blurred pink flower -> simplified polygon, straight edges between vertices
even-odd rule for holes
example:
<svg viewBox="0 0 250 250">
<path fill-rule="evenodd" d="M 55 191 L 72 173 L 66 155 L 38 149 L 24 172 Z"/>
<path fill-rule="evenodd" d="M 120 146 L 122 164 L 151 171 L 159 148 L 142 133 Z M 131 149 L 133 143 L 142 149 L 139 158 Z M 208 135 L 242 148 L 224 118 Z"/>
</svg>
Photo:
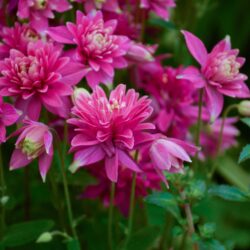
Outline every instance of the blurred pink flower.
<svg viewBox="0 0 250 250">
<path fill-rule="evenodd" d="M 55 17 L 53 11 L 60 12 L 64 12 L 72 8 L 68 1 L 66 0 L 19 0 L 18 5 L 18 9 L 17 16 L 22 19 L 29 19 L 31 27 L 38 31 L 39 32 L 44 32 L 48 27 L 48 19 L 52 19 Z"/>
<path fill-rule="evenodd" d="M 9 126 L 15 123 L 18 119 L 20 115 L 16 109 L 11 105 L 3 102 L 2 97 L 0 97 L 0 143 L 1 143 L 5 142 L 6 138 L 6 126 Z"/>
<path fill-rule="evenodd" d="M 61 56 L 62 50 L 61 46 L 55 46 L 51 43 L 47 43 L 45 44 L 40 41 L 35 43 L 29 43 L 27 51 L 27 56 L 18 50 L 10 49 L 10 58 L 7 58 L 0 63 L 0 72 L 3 76 L 0 79 L 0 94 L 3 96 L 12 96 L 16 98 L 15 103 L 16 108 L 19 109 L 32 120 L 37 120 L 39 117 L 42 105 L 51 112 L 63 117 L 67 117 L 70 108 L 68 98 L 66 97 L 72 94 L 72 85 L 77 84 L 86 73 L 86 69 L 83 68 L 81 64 L 70 62 L 70 58 Z"/>
<path fill-rule="evenodd" d="M 228 36 L 214 47 L 210 53 L 208 53 L 202 41 L 190 32 L 186 31 L 182 31 L 185 38 L 188 49 L 193 56 L 201 66 L 201 71 L 197 74 L 183 74 L 178 77 L 196 81 L 202 82 L 206 92 L 208 108 L 211 114 L 211 120 L 214 121 L 219 115 L 223 107 L 223 95 L 241 98 L 245 98 L 250 96 L 250 92 L 247 86 L 244 82 L 247 78 L 247 76 L 239 72 L 239 70 L 245 62 L 245 58 L 238 57 L 239 49 L 231 49 L 231 44 L 230 39 Z"/>
<path fill-rule="evenodd" d="M 71 142 L 71 152 L 75 151 L 74 160 L 70 168 L 73 173 L 79 168 L 105 159 L 105 167 L 108 178 L 113 182 L 117 182 L 118 176 L 118 166 L 121 165 L 131 169 L 132 171 L 141 172 L 134 160 L 129 156 L 129 152 L 152 140 L 152 136 L 144 130 L 154 129 L 154 125 L 145 121 L 152 114 L 152 108 L 150 105 L 150 100 L 146 97 L 139 98 L 139 94 L 132 89 L 126 91 L 126 85 L 119 84 L 111 93 L 109 99 L 106 96 L 105 92 L 99 87 L 96 88 L 92 95 L 82 94 L 75 100 L 75 105 L 72 110 L 73 118 L 67 121 L 75 127 L 76 135 Z"/>
<path fill-rule="evenodd" d="M 26 24 L 20 24 L 16 22 L 14 26 L 12 27 L 3 27 L 0 32 L 0 36 L 2 40 L 3 44 L 0 44 L 0 59 L 5 59 L 3 58 L 9 57 L 10 50 L 13 49 L 19 50 L 21 52 L 26 55 L 27 53 L 27 49 L 29 42 L 33 42 L 37 41 L 40 37 L 38 33 L 28 25 Z"/>
<path fill-rule="evenodd" d="M 15 145 L 16 148 L 13 153 L 11 157 L 10 164 L 10 170 L 21 168 L 26 166 L 35 159 L 38 158 L 39 164 L 39 169 L 41 177 L 45 182 L 46 175 L 50 167 L 53 156 L 53 138 L 52 134 L 49 129 L 49 127 L 42 123 L 29 120 L 25 120 L 24 123 L 25 125 L 14 133 L 13 135 L 19 135 Z"/>
<path fill-rule="evenodd" d="M 110 186 L 111 188 L 110 180 L 108 179 L 103 171 L 101 171 L 101 167 L 95 166 L 89 168 L 90 172 L 93 176 L 97 178 L 97 184 L 90 185 L 84 190 L 80 197 L 84 199 L 94 199 L 98 198 L 101 199 L 105 207 L 108 207 L 110 203 Z M 115 187 L 115 196 L 114 203 L 120 210 L 124 216 L 128 216 L 129 211 L 130 201 L 131 186 L 133 177 L 133 172 L 129 169 L 123 167 L 120 171 L 118 180 Z M 148 191 L 155 190 L 160 190 L 160 179 L 156 173 L 147 168 L 148 169 L 143 169 L 143 172 L 137 174 L 136 177 L 135 195 L 136 199 L 144 197 L 148 194 Z"/>
<path fill-rule="evenodd" d="M 221 125 L 222 125 L 222 119 L 218 119 L 212 124 L 207 124 L 207 126 L 203 126 L 203 130 L 201 133 L 200 137 L 200 141 L 202 149 L 201 156 L 202 158 L 207 157 L 216 157 L 217 155 Z M 226 118 L 223 131 L 222 141 L 221 145 L 220 152 L 222 152 L 238 144 L 236 138 L 240 133 L 240 131 L 236 128 L 235 123 L 239 120 L 236 118 Z"/>
<path fill-rule="evenodd" d="M 140 3 L 140 7 L 151 11 L 155 13 L 158 16 L 164 19 L 165 20 L 169 20 L 169 9 L 175 7 L 176 5 L 174 0 L 141 0 Z"/>
<path fill-rule="evenodd" d="M 153 164 L 156 170 L 164 183 L 168 186 L 167 181 L 162 171 L 166 171 L 170 173 L 183 173 L 184 169 L 183 162 L 191 162 L 190 155 L 194 155 L 198 150 L 198 148 L 184 141 L 172 138 L 168 138 L 164 136 L 159 136 L 159 138 L 155 140 L 152 144 L 150 148 L 150 156 Z"/>
<path fill-rule="evenodd" d="M 48 34 L 56 41 L 60 43 L 71 44 L 76 44 L 77 48 L 71 53 L 72 57 L 77 61 L 81 62 L 85 66 L 89 67 L 90 69 L 86 76 L 88 84 L 93 88 L 100 83 L 111 84 L 113 80 L 115 68 L 123 68 L 127 66 L 127 62 L 124 58 L 129 46 L 129 40 L 127 37 L 113 34 L 117 24 L 117 20 L 110 20 L 105 23 L 101 12 L 91 13 L 86 16 L 81 12 L 77 10 L 76 24 L 69 22 L 65 26 L 53 27 L 49 29 Z"/>
</svg>

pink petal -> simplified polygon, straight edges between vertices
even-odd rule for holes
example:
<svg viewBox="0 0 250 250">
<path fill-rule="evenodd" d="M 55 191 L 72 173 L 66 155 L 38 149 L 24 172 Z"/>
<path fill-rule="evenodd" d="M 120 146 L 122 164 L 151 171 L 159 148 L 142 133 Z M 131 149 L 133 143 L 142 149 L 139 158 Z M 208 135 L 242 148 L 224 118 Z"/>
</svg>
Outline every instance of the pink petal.
<svg viewBox="0 0 250 250">
<path fill-rule="evenodd" d="M 12 170 L 24 167 L 29 164 L 32 160 L 33 159 L 28 159 L 26 155 L 22 153 L 23 152 L 19 149 L 15 149 L 13 153 L 12 154 L 10 162 L 10 170 Z"/>
<path fill-rule="evenodd" d="M 0 125 L 0 144 L 6 141 L 6 131 L 5 127 L 1 124 Z"/>
<path fill-rule="evenodd" d="M 54 40 L 60 43 L 71 44 L 75 44 L 74 40 L 73 42 L 73 37 L 72 35 L 65 26 L 58 26 L 56 27 L 50 27 L 47 32 L 48 35 Z"/>
<path fill-rule="evenodd" d="M 42 154 L 39 158 L 39 171 L 42 178 L 43 182 L 45 182 L 47 173 L 51 165 L 52 160 L 53 158 L 53 154 L 49 155 L 44 153 L 45 154 Z"/>
<path fill-rule="evenodd" d="M 3 122 L 5 126 L 9 126 L 15 123 L 18 119 L 20 115 L 21 114 L 18 114 L 17 110 L 11 105 L 7 103 L 2 104 L 2 108 L 1 106 L 3 112 L 2 117 L 2 122 Z"/>
<path fill-rule="evenodd" d="M 197 37 L 191 33 L 183 30 L 182 33 L 184 35 L 187 47 L 188 47 L 189 51 L 193 56 L 199 63 L 202 66 L 204 66 L 206 62 L 207 58 L 207 51 L 202 41 Z"/>
<path fill-rule="evenodd" d="M 115 155 L 112 157 L 106 157 L 105 160 L 105 168 L 107 176 L 112 182 L 117 182 L 118 178 L 118 155 L 116 152 Z"/>
<path fill-rule="evenodd" d="M 140 168 L 138 167 L 136 163 L 128 154 L 121 150 L 118 150 L 117 148 L 118 159 L 121 164 L 122 165 L 136 172 L 142 172 Z"/>
<path fill-rule="evenodd" d="M 53 137 L 51 132 L 47 131 L 44 134 L 44 141 L 45 149 L 47 154 L 52 155 L 53 153 Z"/>
</svg>

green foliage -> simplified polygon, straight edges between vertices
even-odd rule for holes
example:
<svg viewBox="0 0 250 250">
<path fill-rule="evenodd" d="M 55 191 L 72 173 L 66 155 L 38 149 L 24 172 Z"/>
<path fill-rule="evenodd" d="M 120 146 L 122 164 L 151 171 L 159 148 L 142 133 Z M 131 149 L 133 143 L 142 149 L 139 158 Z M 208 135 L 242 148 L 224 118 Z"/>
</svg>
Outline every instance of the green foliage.
<svg viewBox="0 0 250 250">
<path fill-rule="evenodd" d="M 46 231 L 50 230 L 53 226 L 54 222 L 50 220 L 36 220 L 38 221 L 33 221 L 16 224 L 9 226 L 6 231 L 5 235 L 2 241 L 5 247 L 14 247 L 27 244 L 27 243 L 35 241 L 40 235 Z"/>
<path fill-rule="evenodd" d="M 212 196 L 219 197 L 226 200 L 230 201 L 234 201 L 241 202 L 250 201 L 250 197 L 249 193 L 242 191 L 238 188 L 226 185 L 215 185 L 208 189 L 208 194 Z"/>
<path fill-rule="evenodd" d="M 245 146 L 242 150 L 240 154 L 239 161 L 239 163 L 241 163 L 246 160 L 250 158 L 250 144 L 249 144 Z"/>
<path fill-rule="evenodd" d="M 242 118 L 241 121 L 246 124 L 246 125 L 250 127 L 250 118 L 246 117 L 247 118 Z"/>
</svg>

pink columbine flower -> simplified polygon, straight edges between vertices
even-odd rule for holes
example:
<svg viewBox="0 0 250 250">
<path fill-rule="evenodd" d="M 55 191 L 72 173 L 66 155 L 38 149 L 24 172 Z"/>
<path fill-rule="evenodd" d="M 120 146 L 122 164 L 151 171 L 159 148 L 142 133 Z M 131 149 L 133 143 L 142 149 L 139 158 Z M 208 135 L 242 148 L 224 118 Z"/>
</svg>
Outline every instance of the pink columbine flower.
<svg viewBox="0 0 250 250">
<path fill-rule="evenodd" d="M 168 138 L 164 136 L 161 136 L 153 142 L 150 148 L 150 156 L 153 164 L 156 170 L 164 183 L 168 186 L 167 181 L 162 171 L 166 171 L 170 173 L 183 173 L 184 169 L 183 162 L 191 162 L 190 155 L 194 155 L 197 152 L 198 148 L 184 141 L 172 138 Z"/>
<path fill-rule="evenodd" d="M 224 124 L 222 140 L 221 144 L 220 149 L 218 149 L 219 140 L 221 127 L 222 123 L 222 119 L 218 119 L 212 124 L 208 124 L 207 126 L 203 126 L 203 130 L 201 133 L 200 137 L 200 141 L 202 149 L 201 158 L 207 157 L 211 157 L 213 158 L 217 156 L 219 150 L 222 152 L 232 147 L 237 145 L 237 141 L 236 138 L 240 133 L 240 131 L 236 128 L 235 123 L 239 120 L 236 118 L 226 118 Z"/>
<path fill-rule="evenodd" d="M 64 12 L 72 8 L 72 7 L 67 0 L 19 0 L 18 5 L 18 9 L 17 16 L 22 19 L 29 19 L 31 27 L 38 31 L 39 32 L 44 32 L 48 27 L 48 19 L 52 19 L 55 17 L 53 11 L 60 12 Z"/>
<path fill-rule="evenodd" d="M 113 34 L 117 24 L 117 20 L 111 20 L 104 22 L 102 14 L 100 11 L 86 15 L 79 11 L 77 11 L 76 25 L 68 21 L 67 26 L 62 26 L 51 28 L 49 29 L 48 34 L 56 41 L 60 43 L 71 44 L 77 45 L 77 48 L 72 53 L 72 57 L 77 61 L 81 62 L 85 66 L 89 67 L 90 69 L 86 76 L 88 84 L 93 88 L 100 83 L 111 84 L 113 80 L 115 68 L 123 68 L 127 66 L 127 61 L 123 58 L 127 51 L 129 44 L 129 40 L 127 37 Z"/>
<path fill-rule="evenodd" d="M 13 153 L 11 157 L 10 164 L 10 170 L 18 169 L 26 166 L 35 159 L 38 158 L 39 164 L 39 169 L 41 177 L 45 182 L 46 175 L 50 167 L 53 156 L 53 138 L 52 134 L 49 129 L 49 127 L 42 123 L 29 120 L 24 120 L 25 125 L 14 133 L 14 135 L 20 135 L 16 142 L 15 146 L 16 148 Z"/>
<path fill-rule="evenodd" d="M 0 44 L 0 59 L 5 59 L 3 58 L 9 57 L 10 49 L 14 49 L 18 50 L 26 55 L 27 53 L 27 49 L 29 42 L 34 42 L 40 39 L 40 35 L 33 29 L 30 26 L 26 24 L 22 24 L 22 25 L 16 22 L 14 26 L 12 27 L 3 27 L 1 31 L 0 32 L 0 36 L 2 40 L 3 44 Z"/>
<path fill-rule="evenodd" d="M 80 198 L 87 199 L 95 199 L 99 198 L 103 203 L 105 207 L 108 207 L 110 203 L 110 181 L 105 174 L 101 169 L 100 163 L 99 166 L 93 166 L 89 168 L 90 174 L 97 178 L 97 184 L 87 186 L 86 188 L 80 196 Z M 124 216 L 128 216 L 129 211 L 130 201 L 131 186 L 133 178 L 133 171 L 126 168 L 122 168 L 119 174 L 119 178 L 116 184 L 115 191 L 115 195 L 114 202 L 115 206 L 117 206 Z M 135 196 L 136 199 L 144 197 L 148 194 L 148 191 L 157 190 L 161 190 L 160 180 L 157 174 L 152 172 L 152 168 L 148 169 L 143 169 L 143 172 L 136 175 Z"/>
<path fill-rule="evenodd" d="M 3 76 L 0 79 L 0 94 L 3 96 L 11 96 L 15 97 L 15 107 L 20 110 L 32 120 L 37 120 L 39 117 L 42 105 L 49 111 L 62 117 L 67 117 L 70 108 L 67 96 L 69 96 L 73 93 L 72 85 L 78 83 L 86 73 L 86 69 L 83 68 L 81 64 L 70 62 L 70 58 L 61 56 L 62 50 L 61 46 L 55 46 L 51 43 L 42 43 L 41 41 L 29 44 L 28 49 L 27 56 L 21 52 L 16 50 L 10 50 L 10 58 L 7 58 L 0 63 L 0 72 Z"/>
<path fill-rule="evenodd" d="M 247 86 L 244 82 L 247 78 L 247 76 L 239 72 L 240 69 L 246 60 L 242 57 L 238 57 L 239 49 L 231 49 L 230 37 L 228 36 L 214 47 L 210 53 L 208 53 L 202 41 L 191 33 L 187 31 L 181 31 L 184 35 L 188 49 L 193 56 L 201 66 L 200 74 L 188 74 L 180 75 L 179 78 L 185 78 L 190 80 L 203 82 L 203 86 L 205 87 L 208 105 L 211 115 L 211 120 L 214 121 L 219 115 L 223 107 L 223 95 L 241 98 L 245 98 L 250 96 L 250 92 Z"/>
<path fill-rule="evenodd" d="M 140 3 L 140 7 L 146 9 L 150 10 L 158 16 L 164 19 L 165 20 L 169 20 L 169 9 L 175 7 L 176 5 L 174 0 L 141 0 Z"/>
<path fill-rule="evenodd" d="M 20 113 L 11 105 L 7 103 L 3 102 L 2 97 L 0 97 L 0 143 L 1 143 L 5 142 L 6 138 L 6 126 L 9 126 L 15 123 L 18 119 L 20 115 Z"/>
<path fill-rule="evenodd" d="M 118 176 L 118 166 L 124 166 L 134 171 L 139 172 L 140 170 L 134 160 L 130 157 L 129 152 L 139 147 L 152 139 L 151 135 L 144 130 L 154 129 L 154 125 L 145 121 L 153 111 L 150 105 L 150 100 L 146 97 L 139 98 L 139 94 L 132 89 L 126 91 L 126 85 L 120 84 L 112 91 L 108 100 L 105 93 L 100 87 L 96 87 L 92 95 L 88 94 L 81 94 L 75 101 L 75 105 L 72 110 L 73 118 L 67 121 L 75 127 L 76 135 L 71 142 L 71 151 L 76 152 L 74 156 L 74 161 L 70 168 L 72 172 L 76 171 L 79 167 L 85 166 L 103 160 L 105 165 L 106 174 L 111 181 L 117 182 Z"/>
</svg>

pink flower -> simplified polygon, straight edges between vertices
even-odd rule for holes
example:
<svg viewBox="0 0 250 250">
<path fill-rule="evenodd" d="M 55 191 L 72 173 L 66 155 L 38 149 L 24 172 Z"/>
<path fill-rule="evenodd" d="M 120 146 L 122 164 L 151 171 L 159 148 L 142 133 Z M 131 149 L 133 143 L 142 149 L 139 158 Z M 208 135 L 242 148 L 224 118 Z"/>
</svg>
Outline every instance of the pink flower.
<svg viewBox="0 0 250 250">
<path fill-rule="evenodd" d="M 203 82 L 203 86 L 205 87 L 208 104 L 207 104 L 211 114 L 211 120 L 214 121 L 219 115 L 223 107 L 223 95 L 234 97 L 243 98 L 250 96 L 250 92 L 247 86 L 244 82 L 247 78 L 247 76 L 239 72 L 240 69 L 246 60 L 242 57 L 238 57 L 239 50 L 231 48 L 230 38 L 228 36 L 214 47 L 210 53 L 208 53 L 202 41 L 191 33 L 187 31 L 181 31 L 184 35 L 188 49 L 193 56 L 201 66 L 200 74 L 186 74 L 180 76 L 179 78 L 185 78 L 190 80 Z"/>
<path fill-rule="evenodd" d="M 27 49 L 29 42 L 32 42 L 37 41 L 40 37 L 38 33 L 36 31 L 26 24 L 22 25 L 16 22 L 14 26 L 15 27 L 3 27 L 0 34 L 1 37 L 3 42 L 0 46 L 0 59 L 5 59 L 3 58 L 9 57 L 10 49 L 14 49 L 18 50 L 26 55 L 27 53 Z"/>
<path fill-rule="evenodd" d="M 138 73 L 138 85 L 152 95 L 153 99 L 154 113 L 152 117 L 159 131 L 169 136 L 182 139 L 186 139 L 188 131 L 191 125 L 197 121 L 198 110 L 196 102 L 197 86 L 188 80 L 182 79 L 177 79 L 176 76 L 186 71 L 189 67 L 184 70 L 181 66 L 177 68 L 167 67 L 163 68 L 158 61 L 147 63 L 140 65 Z"/>
<path fill-rule="evenodd" d="M 0 143 L 1 143 L 5 142 L 6 138 L 6 128 L 4 127 L 14 124 L 18 119 L 20 114 L 18 112 L 12 105 L 3 102 L 2 97 L 0 97 Z"/>
<path fill-rule="evenodd" d="M 29 19 L 31 27 L 35 29 L 39 32 L 44 32 L 48 27 L 48 19 L 52 19 L 55 17 L 53 11 L 60 12 L 64 12 L 72 8 L 68 1 L 66 0 L 19 0 L 18 5 L 18 9 L 17 16 L 22 19 Z"/>
<path fill-rule="evenodd" d="M 24 123 L 25 125 L 14 133 L 14 135 L 20 134 L 16 142 L 15 146 L 16 148 L 13 153 L 11 157 L 10 164 L 10 170 L 21 168 L 26 166 L 35 159 L 38 158 L 39 162 L 39 169 L 41 177 L 45 182 L 46 175 L 50 167 L 53 156 L 53 138 L 52 134 L 49 129 L 49 127 L 42 123 L 29 120 L 25 120 Z"/>
<path fill-rule="evenodd" d="M 153 12 L 158 16 L 166 20 L 169 20 L 169 9 L 175 7 L 176 5 L 174 0 L 141 0 L 140 3 L 140 7 L 146 9 L 147 9 Z"/>
<path fill-rule="evenodd" d="M 91 174 L 97 178 L 98 183 L 93 185 L 88 186 L 81 195 L 80 198 L 89 199 L 94 199 L 98 198 L 101 199 L 105 207 L 108 207 L 110 203 L 110 181 L 101 169 L 102 166 L 95 166 L 89 168 Z M 120 171 L 119 178 L 115 186 L 115 196 L 114 203 L 120 210 L 124 216 L 128 216 L 129 211 L 130 201 L 131 186 L 133 177 L 133 173 L 130 169 L 122 168 Z M 144 197 L 147 195 L 149 190 L 160 190 L 160 182 L 159 178 L 156 173 L 152 173 L 151 169 L 143 169 L 142 173 L 137 174 L 136 178 L 135 195 L 136 199 Z"/>
<path fill-rule="evenodd" d="M 129 41 L 127 37 L 113 34 L 117 24 L 116 20 L 112 20 L 104 22 L 101 12 L 91 13 L 86 16 L 81 12 L 77 11 L 76 25 L 68 21 L 67 26 L 62 26 L 50 28 L 48 33 L 57 42 L 68 44 L 76 44 L 77 48 L 72 53 L 72 57 L 83 64 L 83 67 L 86 66 L 91 70 L 87 73 L 86 78 L 89 85 L 93 88 L 100 83 L 111 84 L 113 80 L 115 68 L 123 68 L 127 66 L 127 61 L 123 58 L 127 51 L 129 45 Z"/>
<path fill-rule="evenodd" d="M 201 154 L 201 157 L 204 158 L 204 156 L 216 157 L 217 155 L 221 125 L 222 125 L 222 119 L 218 119 L 212 124 L 208 124 L 206 127 L 204 126 L 200 136 L 200 140 L 202 149 L 202 153 L 204 153 L 204 155 Z M 222 141 L 220 149 L 220 152 L 222 152 L 238 144 L 236 138 L 240 133 L 240 131 L 235 127 L 235 123 L 239 120 L 236 118 L 226 118 L 223 131 Z"/>
<path fill-rule="evenodd" d="M 126 91 L 125 85 L 119 84 L 111 93 L 109 99 L 106 96 L 105 92 L 99 87 L 96 88 L 92 95 L 84 94 L 80 95 L 75 101 L 75 105 L 72 110 L 72 114 L 76 117 L 67 121 L 75 127 L 76 135 L 71 142 L 71 151 L 76 152 L 74 156 L 74 161 L 70 168 L 73 173 L 80 167 L 88 165 L 99 161 L 104 160 L 106 173 L 109 179 L 114 182 L 117 182 L 118 176 L 118 165 L 124 166 L 136 172 L 140 172 L 140 170 L 135 162 L 129 157 L 129 152 L 152 140 L 152 136 L 144 130 L 154 129 L 154 125 L 145 121 L 153 111 L 150 105 L 150 100 L 146 97 L 139 98 L 139 94 L 132 89 Z"/>
<path fill-rule="evenodd" d="M 183 173 L 184 169 L 183 162 L 191 162 L 191 159 L 189 155 L 194 155 L 198 150 L 198 148 L 184 141 L 172 138 L 168 138 L 163 136 L 159 136 L 159 138 L 154 141 L 150 148 L 150 156 L 156 170 L 164 183 L 168 186 L 166 179 L 162 171 L 166 171 L 170 173 Z"/>
<path fill-rule="evenodd" d="M 73 93 L 72 86 L 80 81 L 87 71 L 80 64 L 71 62 L 69 58 L 61 56 L 62 50 L 61 46 L 55 46 L 49 42 L 45 44 L 40 41 L 36 43 L 29 43 L 27 51 L 27 56 L 21 52 L 16 50 L 10 50 L 10 58 L 7 58 L 0 63 L 0 71 L 3 77 L 0 77 L 0 94 L 3 96 L 13 96 L 16 100 L 14 105 L 32 120 L 37 120 L 39 117 L 42 105 L 49 111 L 62 117 L 66 117 L 69 111 L 69 100 L 66 98 Z"/>
</svg>

